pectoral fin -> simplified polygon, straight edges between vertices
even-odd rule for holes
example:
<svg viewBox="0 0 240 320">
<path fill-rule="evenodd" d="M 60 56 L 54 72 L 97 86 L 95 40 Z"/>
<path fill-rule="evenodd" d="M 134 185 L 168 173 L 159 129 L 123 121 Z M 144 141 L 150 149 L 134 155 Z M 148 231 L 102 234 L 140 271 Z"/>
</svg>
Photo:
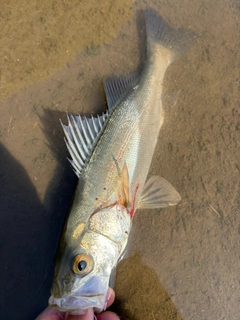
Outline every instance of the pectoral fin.
<svg viewBox="0 0 240 320">
<path fill-rule="evenodd" d="M 127 208 L 128 207 L 130 203 L 129 182 L 129 178 L 128 169 L 125 161 L 123 167 L 121 174 L 120 175 L 119 198 L 119 201 L 121 205 Z"/>
<path fill-rule="evenodd" d="M 175 205 L 181 200 L 181 196 L 179 194 L 169 182 L 163 178 L 158 176 L 152 176 L 145 184 L 140 200 L 138 205 L 138 209 L 155 208 L 160 208 Z"/>
</svg>

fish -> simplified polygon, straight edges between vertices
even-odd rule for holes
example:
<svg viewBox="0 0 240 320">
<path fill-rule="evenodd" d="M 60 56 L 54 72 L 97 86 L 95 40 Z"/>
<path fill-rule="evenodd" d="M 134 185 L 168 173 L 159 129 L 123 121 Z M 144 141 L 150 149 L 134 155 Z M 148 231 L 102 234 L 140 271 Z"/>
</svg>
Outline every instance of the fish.
<svg viewBox="0 0 240 320">
<path fill-rule="evenodd" d="M 147 57 L 142 70 L 127 74 L 111 76 L 105 79 L 103 83 L 107 102 L 107 110 L 100 115 L 89 117 L 78 115 L 67 114 L 68 125 L 62 123 L 66 145 L 71 157 L 69 160 L 78 179 L 73 201 L 60 238 L 56 255 L 54 276 L 49 301 L 50 306 L 64 312 L 69 312 L 73 314 L 84 314 L 88 308 L 94 308 L 94 312 L 100 312 L 105 309 L 105 301 L 112 272 L 124 254 L 127 244 L 133 220 L 136 210 L 160 208 L 175 205 L 181 200 L 180 195 L 169 182 L 162 177 L 155 175 L 148 179 L 148 174 L 157 142 L 160 129 L 164 120 L 164 106 L 163 81 L 168 66 L 188 48 L 194 36 L 192 31 L 172 28 L 154 9 L 148 8 L 144 11 L 147 40 Z"/>
</svg>

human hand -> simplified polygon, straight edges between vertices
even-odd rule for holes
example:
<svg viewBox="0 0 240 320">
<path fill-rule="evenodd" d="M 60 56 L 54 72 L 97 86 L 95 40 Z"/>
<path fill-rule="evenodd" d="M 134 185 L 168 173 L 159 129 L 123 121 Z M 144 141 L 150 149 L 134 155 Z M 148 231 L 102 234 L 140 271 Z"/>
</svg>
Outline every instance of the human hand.
<svg viewBox="0 0 240 320">
<path fill-rule="evenodd" d="M 64 313 L 52 308 L 48 307 L 34 320 L 95 320 L 93 319 L 102 320 L 119 320 L 119 317 L 114 313 L 109 311 L 105 311 L 97 315 L 94 315 L 93 309 L 88 309 L 86 313 L 82 315 L 71 315 L 67 313 Z M 106 308 L 108 308 L 113 302 L 115 298 L 115 294 L 113 290 L 109 287 L 106 299 Z"/>
</svg>

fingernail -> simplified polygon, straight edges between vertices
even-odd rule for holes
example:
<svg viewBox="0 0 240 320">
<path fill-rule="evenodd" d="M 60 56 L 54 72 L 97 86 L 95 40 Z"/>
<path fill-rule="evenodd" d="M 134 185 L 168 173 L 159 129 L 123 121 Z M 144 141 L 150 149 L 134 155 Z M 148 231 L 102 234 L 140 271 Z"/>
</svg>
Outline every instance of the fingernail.
<svg viewBox="0 0 240 320">
<path fill-rule="evenodd" d="M 107 293 L 106 298 L 106 302 L 108 302 L 112 295 L 112 294 L 111 290 L 108 290 Z"/>
</svg>

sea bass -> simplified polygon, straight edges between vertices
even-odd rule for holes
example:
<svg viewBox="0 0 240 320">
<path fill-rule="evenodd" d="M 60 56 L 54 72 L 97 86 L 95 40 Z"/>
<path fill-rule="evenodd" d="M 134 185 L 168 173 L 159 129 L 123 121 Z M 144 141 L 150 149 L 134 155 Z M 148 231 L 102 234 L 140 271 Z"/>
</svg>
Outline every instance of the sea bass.
<svg viewBox="0 0 240 320">
<path fill-rule="evenodd" d="M 175 30 L 171 27 L 152 9 L 146 9 L 145 14 L 147 41 L 147 58 L 141 73 L 136 72 L 128 75 L 113 76 L 104 80 L 104 86 L 108 107 L 107 111 L 100 116 L 90 118 L 78 116 L 68 115 L 68 126 L 62 124 L 65 135 L 66 144 L 72 158 L 70 162 L 79 179 L 72 205 L 60 239 L 56 257 L 54 278 L 49 301 L 50 306 L 65 311 L 75 314 L 82 314 L 87 309 L 92 307 L 97 313 L 104 309 L 106 296 L 112 271 L 116 266 L 126 247 L 133 217 L 137 209 L 145 209 L 158 208 L 177 204 L 180 200 L 180 194 L 163 178 L 156 176 L 151 177 L 146 181 L 159 133 L 164 117 L 163 113 L 162 84 L 167 67 L 179 55 L 185 51 L 192 37 L 192 33 L 187 31 Z"/>
</svg>

